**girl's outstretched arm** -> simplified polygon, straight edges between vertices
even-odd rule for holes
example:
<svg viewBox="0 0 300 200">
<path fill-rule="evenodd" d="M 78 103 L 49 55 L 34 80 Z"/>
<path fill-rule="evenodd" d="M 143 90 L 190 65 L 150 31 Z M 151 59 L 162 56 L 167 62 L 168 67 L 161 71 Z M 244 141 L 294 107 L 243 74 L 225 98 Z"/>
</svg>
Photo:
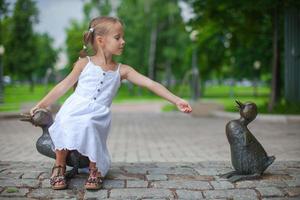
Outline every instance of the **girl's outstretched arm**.
<svg viewBox="0 0 300 200">
<path fill-rule="evenodd" d="M 139 73 L 131 67 L 127 65 L 122 65 L 121 69 L 121 73 L 122 79 L 126 79 L 131 82 L 137 85 L 148 88 L 150 90 L 159 96 L 160 96 L 172 103 L 176 105 L 179 110 L 183 112 L 188 113 L 192 112 L 192 109 L 188 102 L 175 95 L 168 90 L 162 85 Z"/>
<path fill-rule="evenodd" d="M 76 82 L 77 81 L 80 74 L 84 67 L 87 63 L 87 59 L 79 59 L 74 65 L 73 69 L 72 70 L 69 74 L 68 76 L 67 76 L 60 82 L 34 107 L 30 110 L 30 114 L 33 115 L 35 110 L 41 108 L 45 108 L 51 105 L 59 98 L 67 92 Z"/>
</svg>

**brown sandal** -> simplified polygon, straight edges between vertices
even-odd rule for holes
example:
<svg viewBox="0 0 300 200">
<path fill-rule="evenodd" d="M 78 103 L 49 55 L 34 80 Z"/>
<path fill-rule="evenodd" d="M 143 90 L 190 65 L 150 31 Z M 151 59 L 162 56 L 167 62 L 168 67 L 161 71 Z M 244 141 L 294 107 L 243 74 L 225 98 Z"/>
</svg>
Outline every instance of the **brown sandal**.
<svg viewBox="0 0 300 200">
<path fill-rule="evenodd" d="M 57 190 L 59 190 L 67 188 L 66 178 L 65 176 L 66 166 L 62 166 L 58 165 L 60 166 L 54 166 L 52 169 L 52 176 L 53 174 L 55 169 L 57 169 L 56 174 L 55 176 L 54 174 L 54 176 L 50 178 L 50 184 L 52 188 L 52 189 Z"/>
<path fill-rule="evenodd" d="M 93 168 L 88 170 L 90 170 L 90 172 L 89 177 L 86 182 L 85 185 L 85 189 L 90 190 L 97 190 L 101 188 L 102 186 L 102 182 L 103 182 L 101 178 L 101 176 L 97 175 L 98 170 L 96 169 L 98 168 Z"/>
</svg>

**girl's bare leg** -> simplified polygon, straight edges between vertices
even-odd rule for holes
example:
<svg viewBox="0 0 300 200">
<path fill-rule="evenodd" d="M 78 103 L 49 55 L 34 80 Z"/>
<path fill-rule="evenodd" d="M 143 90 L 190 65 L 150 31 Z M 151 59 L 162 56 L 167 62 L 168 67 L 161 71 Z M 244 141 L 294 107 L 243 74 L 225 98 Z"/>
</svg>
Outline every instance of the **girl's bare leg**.
<svg viewBox="0 0 300 200">
<path fill-rule="evenodd" d="M 56 155 L 55 165 L 57 166 L 61 165 L 59 166 L 66 166 L 66 158 L 69 151 L 67 150 L 57 150 L 55 151 Z"/>
</svg>

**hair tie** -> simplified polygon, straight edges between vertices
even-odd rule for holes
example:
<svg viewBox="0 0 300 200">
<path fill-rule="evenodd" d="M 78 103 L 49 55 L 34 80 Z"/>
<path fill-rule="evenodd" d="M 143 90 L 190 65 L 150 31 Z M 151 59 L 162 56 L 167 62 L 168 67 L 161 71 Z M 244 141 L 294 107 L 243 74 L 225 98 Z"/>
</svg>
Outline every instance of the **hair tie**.
<svg viewBox="0 0 300 200">
<path fill-rule="evenodd" d="M 90 27 L 89 32 L 93 33 L 94 29 L 95 28 L 91 28 Z"/>
</svg>

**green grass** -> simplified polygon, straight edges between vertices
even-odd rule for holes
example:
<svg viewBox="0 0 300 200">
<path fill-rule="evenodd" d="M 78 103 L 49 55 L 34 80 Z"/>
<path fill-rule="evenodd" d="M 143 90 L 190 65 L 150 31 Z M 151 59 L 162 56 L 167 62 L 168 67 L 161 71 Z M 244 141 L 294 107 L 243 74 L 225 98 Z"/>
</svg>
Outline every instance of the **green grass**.
<svg viewBox="0 0 300 200">
<path fill-rule="evenodd" d="M 41 85 L 36 85 L 34 89 L 34 92 L 30 92 L 30 90 L 29 85 L 9 85 L 11 86 L 6 86 L 4 89 L 4 103 L 0 105 L 0 112 L 20 111 L 21 104 L 25 103 L 36 102 L 37 102 L 43 98 L 53 86 L 54 85 L 50 85 L 48 89 L 45 86 Z M 71 91 L 70 91 L 58 100 L 61 103 L 70 95 Z"/>
<path fill-rule="evenodd" d="M 33 92 L 30 92 L 30 89 L 28 85 L 12 85 L 10 86 L 6 86 L 4 90 L 4 103 L 0 105 L 0 112 L 19 111 L 23 103 L 29 103 L 33 102 L 36 103 L 42 99 L 55 85 L 49 85 L 48 89 L 42 85 L 36 85 Z M 154 95 L 148 91 L 144 89 L 140 90 L 140 96 L 139 91 L 137 87 L 134 87 L 134 95 L 130 95 L 126 86 L 122 86 L 119 91 L 117 95 L 114 99 L 114 102 L 134 101 L 160 100 L 161 98 Z M 73 91 L 71 88 L 67 93 L 58 100 L 61 105 L 65 100 Z"/>
<path fill-rule="evenodd" d="M 220 104 L 223 105 L 225 111 L 232 112 L 237 112 L 237 108 L 236 105 L 235 100 L 238 100 L 242 102 L 250 101 L 255 103 L 257 105 L 259 113 L 267 113 L 267 111 L 265 108 L 266 101 L 265 97 L 248 97 L 230 98 L 223 97 L 217 98 L 218 97 L 212 98 L 205 97 L 201 98 L 201 101 L 211 102 L 215 102 Z M 176 106 L 171 105 L 167 105 L 163 107 L 163 111 L 172 111 L 177 110 Z M 262 112 L 263 111 L 265 112 Z"/>
<path fill-rule="evenodd" d="M 257 88 L 257 96 L 254 96 L 253 87 L 245 87 L 237 86 L 233 87 L 227 86 L 210 86 L 205 89 L 204 96 L 200 99 L 203 101 L 213 101 L 222 104 L 225 110 L 231 112 L 237 112 L 235 100 L 240 100 L 241 102 L 252 101 L 257 104 L 259 113 L 268 113 L 267 108 L 270 90 L 266 87 L 261 87 Z M 4 92 L 4 103 L 0 105 L 0 112 L 19 111 L 22 104 L 30 102 L 38 102 L 47 94 L 54 85 L 50 85 L 48 89 L 41 85 L 36 85 L 34 92 L 30 93 L 28 85 L 13 85 L 11 86 L 6 86 Z M 134 94 L 130 94 L 127 85 L 123 84 L 114 100 L 114 103 L 118 103 L 132 101 L 130 102 L 139 101 L 137 102 L 146 101 L 158 101 L 162 99 L 145 89 L 140 89 L 137 87 L 133 87 L 132 92 Z M 300 106 L 289 104 L 281 100 L 280 104 L 275 107 L 273 113 L 294 114 L 300 114 Z M 191 98 L 190 90 L 188 86 L 179 86 L 172 90 L 174 93 L 188 100 Z M 163 111 L 177 110 L 175 106 L 169 104 L 163 108 Z M 73 92 L 71 90 L 57 101 L 62 104 L 66 98 Z"/>
<path fill-rule="evenodd" d="M 260 113 L 279 114 L 300 114 L 300 104 L 290 104 L 281 99 L 280 104 L 276 105 L 271 113 L 268 110 L 268 105 L 270 89 L 267 87 L 258 87 L 256 91 L 256 96 L 254 95 L 254 91 L 253 87 L 246 87 L 236 86 L 232 87 L 228 86 L 210 86 L 205 89 L 204 96 L 201 97 L 201 101 L 206 101 L 219 103 L 223 106 L 225 111 L 232 112 L 237 112 L 235 100 L 243 102 L 251 101 L 257 104 L 259 114 Z M 190 90 L 188 86 L 180 86 L 177 90 L 179 91 L 179 95 L 187 98 L 191 96 Z M 163 111 L 170 111 L 177 110 L 176 106 L 171 105 L 167 105 L 163 107 Z"/>
</svg>

